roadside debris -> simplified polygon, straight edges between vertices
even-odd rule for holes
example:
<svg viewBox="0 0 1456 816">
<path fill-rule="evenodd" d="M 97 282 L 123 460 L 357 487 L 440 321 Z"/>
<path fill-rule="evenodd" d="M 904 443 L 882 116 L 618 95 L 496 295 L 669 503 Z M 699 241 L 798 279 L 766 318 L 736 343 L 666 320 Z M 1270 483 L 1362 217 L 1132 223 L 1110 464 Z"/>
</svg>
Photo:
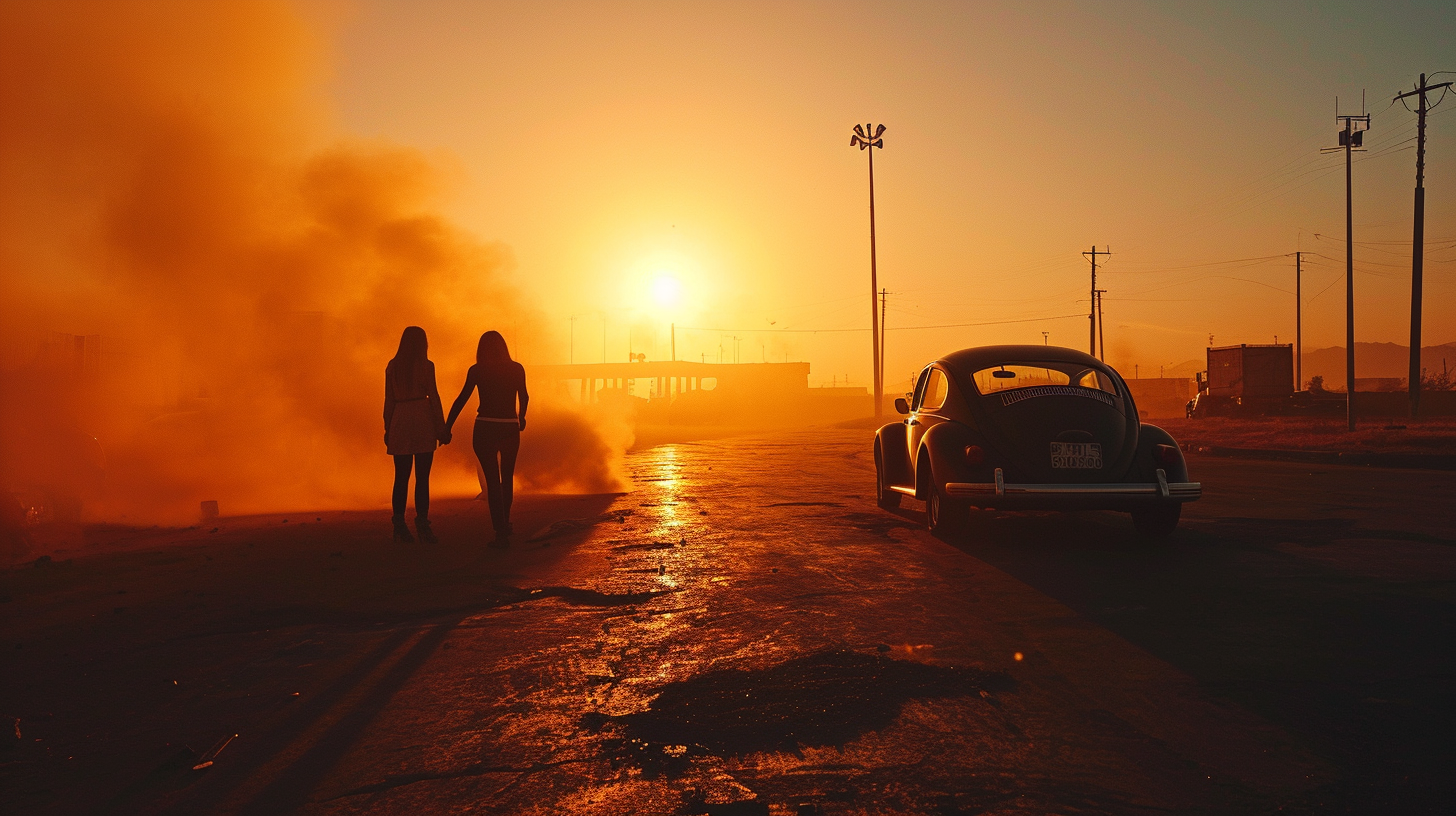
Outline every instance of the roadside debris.
<svg viewBox="0 0 1456 816">
<path fill-rule="evenodd" d="M 206 753 L 199 757 L 198 763 L 193 766 L 192 770 L 202 770 L 212 766 L 216 757 L 239 735 L 235 733 L 221 740 L 211 749 Z"/>
<path fill-rule="evenodd" d="M 611 521 L 621 524 L 625 523 L 626 516 L 631 515 L 632 510 L 618 510 L 590 518 L 561 519 L 552 523 L 525 540 L 529 543 L 533 543 L 576 532 L 587 530 L 600 523 Z"/>
</svg>

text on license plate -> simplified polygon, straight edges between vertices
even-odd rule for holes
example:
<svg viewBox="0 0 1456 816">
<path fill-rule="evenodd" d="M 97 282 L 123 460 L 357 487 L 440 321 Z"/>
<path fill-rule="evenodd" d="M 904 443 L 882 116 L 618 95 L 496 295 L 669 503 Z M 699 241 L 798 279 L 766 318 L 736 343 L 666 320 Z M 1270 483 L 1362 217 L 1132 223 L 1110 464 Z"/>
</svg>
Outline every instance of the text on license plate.
<svg viewBox="0 0 1456 816">
<path fill-rule="evenodd" d="M 1084 469 L 1100 469 L 1102 465 L 1101 443 L 1063 442 L 1051 442 L 1051 464 L 1053 468 Z"/>
</svg>

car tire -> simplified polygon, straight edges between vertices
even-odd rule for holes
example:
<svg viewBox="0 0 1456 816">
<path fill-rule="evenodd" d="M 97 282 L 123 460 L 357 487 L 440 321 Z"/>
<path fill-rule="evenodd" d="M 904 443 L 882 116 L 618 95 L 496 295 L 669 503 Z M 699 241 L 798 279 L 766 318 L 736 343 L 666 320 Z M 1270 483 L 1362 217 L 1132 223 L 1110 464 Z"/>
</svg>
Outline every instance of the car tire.
<svg viewBox="0 0 1456 816">
<path fill-rule="evenodd" d="M 938 480 L 935 480 L 932 472 L 932 480 L 926 502 L 926 512 L 928 527 L 933 534 L 943 538 L 955 537 L 964 533 L 969 523 L 969 507 L 963 503 L 946 496 Z"/>
<path fill-rule="evenodd" d="M 1181 502 L 1133 511 L 1131 515 L 1135 528 L 1141 537 L 1151 540 L 1163 539 L 1172 534 L 1177 527 L 1181 513 Z"/>
<path fill-rule="evenodd" d="M 885 509 L 894 509 L 900 506 L 902 497 L 900 493 L 890 489 L 884 461 L 881 445 L 877 439 L 874 448 L 874 455 L 876 475 L 876 500 L 879 507 Z"/>
</svg>

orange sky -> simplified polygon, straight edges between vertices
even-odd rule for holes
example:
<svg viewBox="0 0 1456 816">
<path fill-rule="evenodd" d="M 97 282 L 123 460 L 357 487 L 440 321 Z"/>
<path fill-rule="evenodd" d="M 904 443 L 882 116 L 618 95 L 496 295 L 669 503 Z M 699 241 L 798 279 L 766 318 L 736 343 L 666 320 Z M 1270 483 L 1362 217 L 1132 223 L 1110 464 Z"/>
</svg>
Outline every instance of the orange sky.
<svg viewBox="0 0 1456 816">
<path fill-rule="evenodd" d="M 461 173 L 449 211 L 470 230 L 513 247 L 520 283 L 543 300 L 564 341 L 577 314 L 577 359 L 601 359 L 604 312 L 611 358 L 625 358 L 630 324 L 637 348 L 665 356 L 667 324 L 733 328 L 856 328 L 869 322 L 865 155 L 847 145 L 854 121 L 886 123 L 886 149 L 876 157 L 881 282 L 891 290 L 890 327 L 1085 313 L 1088 268 L 1079 253 L 1095 242 L 1115 252 L 1105 274 L 1108 354 L 1116 366 L 1155 366 L 1198 358 L 1210 332 L 1219 343 L 1289 341 L 1294 330 L 1292 258 L 1248 266 L 1172 267 L 1309 250 L 1342 260 L 1343 245 L 1313 235 L 1343 236 L 1342 172 L 1297 174 L 1341 161 L 1316 152 L 1335 140 L 1334 97 L 1357 107 L 1364 87 L 1376 116 L 1370 144 L 1407 147 L 1355 167 L 1357 241 L 1409 241 L 1414 160 L 1412 115 L 1387 103 L 1422 71 L 1456 69 L 1452 18 L 1440 8 L 1343 3 L 1312 7 L 1242 3 L 1188 9 L 1187 4 L 755 3 L 530 4 L 365 2 L 310 10 L 332 32 L 336 62 L 331 88 L 343 129 L 437 151 Z M 1358 250 L 1357 339 L 1405 342 L 1408 335 L 1408 244 Z M 1086 319 L 1050 319 L 1008 326 L 890 333 L 887 381 L 945 349 L 988 342 L 1086 343 Z M 742 359 L 787 355 L 814 362 L 814 379 L 868 378 L 868 336 L 738 333 Z M 1456 238 L 1456 101 L 1430 119 L 1427 235 Z M 1306 348 L 1344 342 L 1339 263 L 1317 257 L 1306 281 Z M 1426 343 L 1456 340 L 1456 251 L 1428 252 Z M 671 312 L 652 303 L 643 277 L 671 269 L 684 281 L 684 304 Z M 717 355 L 719 333 L 681 333 L 679 356 Z"/>
</svg>

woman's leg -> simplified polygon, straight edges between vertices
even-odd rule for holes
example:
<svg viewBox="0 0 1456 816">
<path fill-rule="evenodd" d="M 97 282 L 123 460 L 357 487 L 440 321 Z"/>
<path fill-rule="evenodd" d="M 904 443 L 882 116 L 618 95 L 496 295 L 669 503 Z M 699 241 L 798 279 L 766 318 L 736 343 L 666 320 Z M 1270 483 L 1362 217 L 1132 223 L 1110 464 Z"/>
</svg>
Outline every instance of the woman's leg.
<svg viewBox="0 0 1456 816">
<path fill-rule="evenodd" d="M 501 493 L 501 483 L 498 459 L 499 448 L 495 436 L 490 427 L 491 423 L 477 422 L 474 428 L 472 444 L 483 471 L 486 482 L 486 493 L 493 526 L 497 530 L 501 529 L 503 513 L 500 507 Z"/>
<path fill-rule="evenodd" d="M 433 457 L 433 452 L 415 455 L 415 498 L 416 520 L 428 520 L 430 499 L 429 480 Z"/>
<path fill-rule="evenodd" d="M 513 475 L 520 444 L 520 433 L 518 429 L 509 428 L 508 432 L 502 434 L 500 464 L 501 503 L 502 511 L 500 529 L 509 529 L 510 524 L 509 520 L 513 496 Z"/>
<path fill-rule="evenodd" d="M 412 466 L 413 457 L 409 455 L 394 455 L 395 475 L 392 498 L 393 515 L 397 519 L 402 519 L 405 513 L 408 494 L 408 487 Z"/>
</svg>

